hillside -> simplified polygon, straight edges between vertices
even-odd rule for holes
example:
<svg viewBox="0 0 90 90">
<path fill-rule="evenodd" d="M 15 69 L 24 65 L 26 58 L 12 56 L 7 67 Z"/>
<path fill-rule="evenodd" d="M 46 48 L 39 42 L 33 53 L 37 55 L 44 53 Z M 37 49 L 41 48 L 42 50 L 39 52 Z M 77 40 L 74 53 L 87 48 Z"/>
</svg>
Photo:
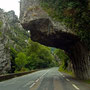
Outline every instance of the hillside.
<svg viewBox="0 0 90 90">
<path fill-rule="evenodd" d="M 22 50 L 26 47 L 28 38 L 29 38 L 29 36 L 28 32 L 25 31 L 22 27 L 19 21 L 17 16 L 16 16 L 14 11 L 4 12 L 1 8 L 0 11 L 0 74 L 3 73 L 4 73 L 8 72 L 11 68 L 11 60 L 10 62 L 11 58 L 10 49 L 13 48 L 17 50 L 18 52 L 20 51 L 24 51 Z"/>
</svg>

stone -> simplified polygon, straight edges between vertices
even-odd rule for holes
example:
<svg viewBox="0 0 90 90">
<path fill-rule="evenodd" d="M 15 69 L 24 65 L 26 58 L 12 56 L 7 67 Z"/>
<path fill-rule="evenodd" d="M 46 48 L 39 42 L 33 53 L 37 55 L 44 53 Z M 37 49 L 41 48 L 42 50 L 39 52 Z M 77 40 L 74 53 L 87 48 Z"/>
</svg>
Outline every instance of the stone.
<svg viewBox="0 0 90 90">
<path fill-rule="evenodd" d="M 34 41 L 36 41 L 47 46 L 55 47 L 58 48 L 62 49 L 67 53 L 71 60 L 74 71 L 75 74 L 77 78 L 82 79 L 90 79 L 90 66 L 89 67 L 88 63 L 90 64 L 90 52 L 87 48 L 84 43 L 80 41 L 80 39 L 73 31 L 69 29 L 59 22 L 56 22 L 50 17 L 48 15 L 40 6 L 40 0 L 21 0 L 20 3 L 20 21 L 25 30 L 30 30 L 31 34 L 31 39 Z"/>
</svg>

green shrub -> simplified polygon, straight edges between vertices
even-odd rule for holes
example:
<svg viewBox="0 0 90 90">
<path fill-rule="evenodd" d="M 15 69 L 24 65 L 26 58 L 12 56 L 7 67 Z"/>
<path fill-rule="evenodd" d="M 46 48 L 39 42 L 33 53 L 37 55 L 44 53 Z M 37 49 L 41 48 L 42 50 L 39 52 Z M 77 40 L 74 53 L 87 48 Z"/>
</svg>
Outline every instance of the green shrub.
<svg viewBox="0 0 90 90">
<path fill-rule="evenodd" d="M 18 52 L 17 58 L 15 58 L 16 69 L 19 70 L 20 70 L 25 67 L 25 66 L 27 63 L 26 59 L 26 55 L 22 52 L 20 52 L 19 54 Z"/>
<path fill-rule="evenodd" d="M 0 21 L 0 29 L 2 27 L 3 23 L 4 22 Z"/>
</svg>

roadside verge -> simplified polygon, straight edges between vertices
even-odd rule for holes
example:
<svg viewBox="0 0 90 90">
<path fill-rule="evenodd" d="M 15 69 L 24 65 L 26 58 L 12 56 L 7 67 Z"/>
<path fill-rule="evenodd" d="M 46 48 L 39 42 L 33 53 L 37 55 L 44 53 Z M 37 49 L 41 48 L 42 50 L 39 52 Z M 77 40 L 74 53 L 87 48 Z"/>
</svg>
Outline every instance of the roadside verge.
<svg viewBox="0 0 90 90">
<path fill-rule="evenodd" d="M 17 77 L 31 73 L 38 71 L 39 70 L 32 70 L 28 72 L 16 73 L 5 75 L 1 75 L 0 78 L 0 82 L 6 80 Z"/>
</svg>

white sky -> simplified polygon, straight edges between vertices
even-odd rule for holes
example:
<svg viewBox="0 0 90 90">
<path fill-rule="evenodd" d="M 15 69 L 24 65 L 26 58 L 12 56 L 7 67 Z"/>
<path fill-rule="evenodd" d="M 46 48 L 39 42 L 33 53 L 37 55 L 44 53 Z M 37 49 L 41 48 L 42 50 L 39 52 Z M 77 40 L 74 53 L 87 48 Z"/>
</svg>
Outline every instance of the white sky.
<svg viewBox="0 0 90 90">
<path fill-rule="evenodd" d="M 5 12 L 12 10 L 14 10 L 16 15 L 20 16 L 19 15 L 20 11 L 19 13 L 19 1 L 21 0 L 0 0 L 0 8 L 4 9 L 4 11 L 7 11 Z"/>
</svg>

